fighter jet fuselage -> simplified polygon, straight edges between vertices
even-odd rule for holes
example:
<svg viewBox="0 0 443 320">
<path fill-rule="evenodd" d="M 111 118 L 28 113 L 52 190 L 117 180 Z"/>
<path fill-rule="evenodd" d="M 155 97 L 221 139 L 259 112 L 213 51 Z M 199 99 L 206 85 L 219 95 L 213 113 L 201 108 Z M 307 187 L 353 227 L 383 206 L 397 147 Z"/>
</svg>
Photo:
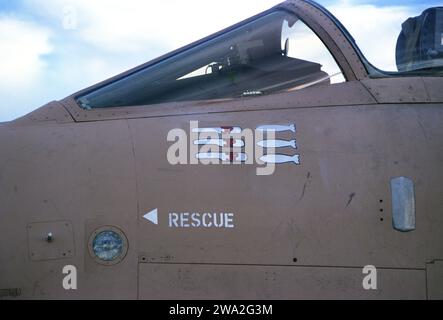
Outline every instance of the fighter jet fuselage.
<svg viewBox="0 0 443 320">
<path fill-rule="evenodd" d="M 346 30 L 329 12 L 311 1 L 290 0 L 232 27 L 58 101 L 52 101 L 22 118 L 0 125 L 0 299 L 418 299 L 443 298 L 443 191 L 443 80 L 438 60 L 442 52 L 437 43 L 420 38 L 420 28 L 410 34 L 405 28 L 398 41 L 399 73 L 382 72 L 368 63 Z M 434 51 L 432 57 L 416 52 L 418 41 Z M 440 18 L 441 8 L 432 8 L 426 14 Z"/>
</svg>

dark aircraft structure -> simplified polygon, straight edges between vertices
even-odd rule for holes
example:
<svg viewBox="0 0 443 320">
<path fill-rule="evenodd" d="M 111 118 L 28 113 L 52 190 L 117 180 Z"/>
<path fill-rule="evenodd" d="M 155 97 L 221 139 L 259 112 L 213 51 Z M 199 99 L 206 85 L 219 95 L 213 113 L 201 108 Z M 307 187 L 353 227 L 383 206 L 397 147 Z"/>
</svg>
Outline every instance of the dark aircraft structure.
<svg viewBox="0 0 443 320">
<path fill-rule="evenodd" d="M 263 13 L 59 101 L 51 102 L 23 117 L 0 125 L 0 299 L 411 299 L 443 299 L 443 7 L 433 7 L 403 23 L 395 51 L 397 71 L 382 71 L 368 61 L 344 26 L 329 11 L 310 0 L 289 0 Z"/>
</svg>

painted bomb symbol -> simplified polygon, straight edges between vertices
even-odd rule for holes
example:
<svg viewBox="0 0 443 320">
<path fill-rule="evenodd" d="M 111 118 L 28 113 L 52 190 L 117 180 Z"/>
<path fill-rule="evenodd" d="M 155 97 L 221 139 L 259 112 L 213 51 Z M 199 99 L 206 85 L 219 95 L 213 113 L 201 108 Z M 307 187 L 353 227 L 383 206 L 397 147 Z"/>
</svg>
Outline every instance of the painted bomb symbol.
<svg viewBox="0 0 443 320">
<path fill-rule="evenodd" d="M 300 162 L 300 156 L 296 154 L 291 156 L 292 155 L 276 154 L 268 154 L 261 157 L 260 160 L 266 163 L 271 164 L 276 164 L 293 163 L 299 166 Z M 258 142 L 257 145 L 265 149 L 273 148 L 271 149 L 284 148 L 289 147 L 293 149 L 297 149 L 296 140 L 289 140 L 273 139 L 271 140 L 263 140 Z M 285 132 L 289 131 L 295 133 L 296 133 L 296 128 L 295 124 L 289 124 L 287 125 L 264 125 L 257 127 L 257 130 L 264 132 Z"/>
</svg>

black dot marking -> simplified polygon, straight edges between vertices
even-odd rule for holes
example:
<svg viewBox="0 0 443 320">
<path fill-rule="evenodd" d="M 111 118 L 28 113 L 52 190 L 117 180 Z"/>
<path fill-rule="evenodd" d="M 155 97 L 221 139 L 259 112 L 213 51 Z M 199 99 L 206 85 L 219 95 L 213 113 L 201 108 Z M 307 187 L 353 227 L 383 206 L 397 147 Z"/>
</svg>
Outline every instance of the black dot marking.
<svg viewBox="0 0 443 320">
<path fill-rule="evenodd" d="M 297 263 L 298 261 L 297 257 L 296 259 L 295 257 L 293 260 L 294 263 Z"/>
</svg>

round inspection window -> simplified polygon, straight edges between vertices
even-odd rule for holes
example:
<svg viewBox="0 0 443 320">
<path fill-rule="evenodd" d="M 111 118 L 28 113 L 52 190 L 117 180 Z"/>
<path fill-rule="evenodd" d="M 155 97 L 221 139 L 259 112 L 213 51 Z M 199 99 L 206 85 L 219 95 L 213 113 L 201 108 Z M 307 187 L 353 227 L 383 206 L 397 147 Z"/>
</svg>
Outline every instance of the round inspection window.
<svg viewBox="0 0 443 320">
<path fill-rule="evenodd" d="M 128 242 L 126 237 L 122 231 L 114 227 L 103 227 L 96 230 L 91 236 L 89 242 L 89 251 L 91 256 L 97 263 L 105 265 L 113 265 L 117 264 L 122 261 L 125 257 L 127 253 L 128 247 Z"/>
</svg>

